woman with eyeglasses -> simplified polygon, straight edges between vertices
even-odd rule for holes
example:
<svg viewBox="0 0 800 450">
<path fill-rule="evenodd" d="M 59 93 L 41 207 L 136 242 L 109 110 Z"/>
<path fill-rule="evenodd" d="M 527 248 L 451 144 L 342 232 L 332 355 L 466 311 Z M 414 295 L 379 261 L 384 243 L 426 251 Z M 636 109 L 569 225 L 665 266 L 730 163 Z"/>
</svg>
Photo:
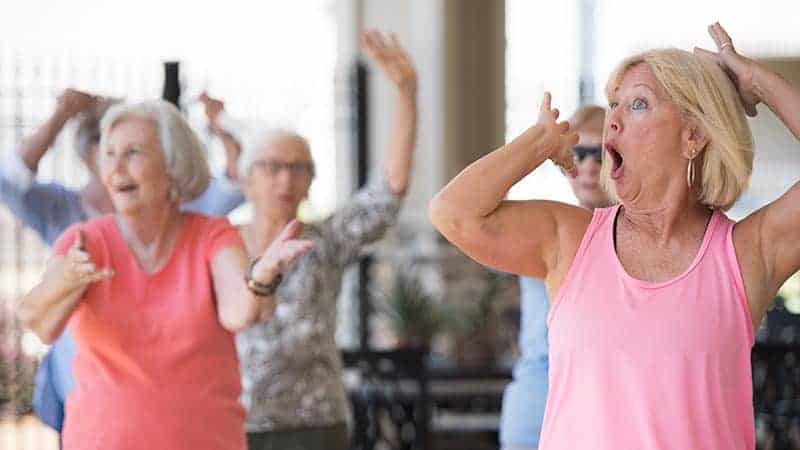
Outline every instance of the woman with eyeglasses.
<svg viewBox="0 0 800 450">
<path fill-rule="evenodd" d="M 511 272 L 544 278 L 548 294 L 549 389 L 539 446 L 540 450 L 695 449 L 755 449 L 751 356 L 755 332 L 781 285 L 800 268 L 800 182 L 780 197 L 737 222 L 724 215 L 746 189 L 753 167 L 754 144 L 745 114 L 756 115 L 758 102 L 768 106 L 796 138 L 800 139 L 800 89 L 765 67 L 737 53 L 729 35 L 717 22 L 708 29 L 718 51 L 655 49 L 625 59 L 613 71 L 605 87 L 609 108 L 605 118 L 603 180 L 619 201 L 617 206 L 589 211 L 559 202 L 504 200 L 505 194 L 519 179 L 549 159 L 575 174 L 573 149 L 579 137 L 559 116 L 546 94 L 536 123 L 515 139 L 466 168 L 435 197 L 429 208 L 434 225 L 451 241 L 479 262 Z"/>
<path fill-rule="evenodd" d="M 274 314 L 276 299 L 267 287 L 277 271 L 314 245 L 294 238 L 290 226 L 251 263 L 239 234 L 227 219 L 182 210 L 182 204 L 197 198 L 207 188 L 210 177 L 203 146 L 175 106 L 162 100 L 115 105 L 103 116 L 97 160 L 98 173 L 114 207 L 112 213 L 71 225 L 54 243 L 54 254 L 38 283 L 18 301 L 18 314 L 22 322 L 46 342 L 52 342 L 68 327 L 73 334 L 77 350 L 73 365 L 76 385 L 67 398 L 63 437 L 64 449 L 170 449 L 244 450 L 244 410 L 239 401 L 241 387 L 234 333 Z"/>
<path fill-rule="evenodd" d="M 278 305 L 273 319 L 240 332 L 237 336 L 245 406 L 247 410 L 246 428 L 249 450 L 294 449 L 346 450 L 349 443 L 347 427 L 348 401 L 342 379 L 342 364 L 335 340 L 337 301 L 345 268 L 357 260 L 365 246 L 379 239 L 395 221 L 409 180 L 416 133 L 416 72 L 409 57 L 394 36 L 386 37 L 376 31 L 363 34 L 362 43 L 367 52 L 394 84 L 398 96 L 393 135 L 385 159 L 384 173 L 378 183 L 362 190 L 324 222 L 301 225 L 296 219 L 299 204 L 308 194 L 315 172 L 308 141 L 296 133 L 288 131 L 266 131 L 244 142 L 239 172 L 245 194 L 254 207 L 253 221 L 241 226 L 239 231 L 251 256 L 260 255 L 288 222 L 301 239 L 314 242 L 314 248 L 299 259 L 296 265 L 276 273 L 268 288 L 277 293 Z"/>
<path fill-rule="evenodd" d="M 541 278 L 520 275 L 520 302 L 521 318 L 519 340 L 520 357 L 514 366 L 512 382 L 506 387 L 503 399 L 500 429 L 500 440 L 503 450 L 537 450 L 548 391 L 548 348 L 546 320 L 549 306 L 545 284 Z M 577 176 L 568 178 L 579 205 L 590 211 L 612 205 L 611 200 L 601 185 L 600 172 L 602 157 L 602 137 L 605 109 L 595 105 L 583 105 L 569 119 L 570 126 L 578 135 L 578 143 L 573 148 Z"/>
</svg>

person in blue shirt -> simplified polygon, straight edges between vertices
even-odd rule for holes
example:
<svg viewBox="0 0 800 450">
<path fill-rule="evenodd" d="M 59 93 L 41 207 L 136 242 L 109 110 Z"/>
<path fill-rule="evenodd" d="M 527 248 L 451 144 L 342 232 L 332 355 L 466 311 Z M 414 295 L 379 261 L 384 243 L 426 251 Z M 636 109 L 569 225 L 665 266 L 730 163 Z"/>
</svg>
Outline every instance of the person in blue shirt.
<svg viewBox="0 0 800 450">
<path fill-rule="evenodd" d="M 51 245 L 72 224 L 112 212 L 112 204 L 98 176 L 96 157 L 100 136 L 99 124 L 103 114 L 116 101 L 68 88 L 59 96 L 56 108 L 49 118 L 21 143 L 17 150 L 9 154 L 0 166 L 0 201 L 27 227 L 35 231 L 46 244 Z M 72 370 L 75 346 L 70 333 L 66 331 L 53 344 L 37 370 L 34 386 L 34 411 L 48 425 L 60 433 L 64 418 L 64 403 L 74 383 Z M 204 94 L 198 99 L 203 102 L 211 130 L 221 138 L 225 148 L 227 164 L 226 173 L 222 176 L 212 178 L 206 191 L 199 197 L 183 205 L 184 209 L 212 215 L 226 215 L 243 202 L 244 198 L 235 179 L 239 148 L 235 139 L 221 130 L 216 124 L 225 104 Z M 77 120 L 74 147 L 89 173 L 88 183 L 79 190 L 74 190 L 57 183 L 39 183 L 35 179 L 39 163 L 69 120 Z"/>
<path fill-rule="evenodd" d="M 519 340 L 520 356 L 514 367 L 513 380 L 504 391 L 500 428 L 501 450 L 536 450 L 538 446 L 548 390 L 548 350 L 547 331 L 548 299 L 543 279 L 520 276 L 521 303 L 521 319 Z M 570 119 L 570 128 L 578 131 L 579 143 L 573 149 L 579 176 L 569 179 L 573 191 L 581 206 L 588 209 L 610 206 L 611 201 L 600 185 L 600 172 L 602 152 L 602 134 L 605 112 L 601 106 L 587 105 L 578 109 Z"/>
</svg>

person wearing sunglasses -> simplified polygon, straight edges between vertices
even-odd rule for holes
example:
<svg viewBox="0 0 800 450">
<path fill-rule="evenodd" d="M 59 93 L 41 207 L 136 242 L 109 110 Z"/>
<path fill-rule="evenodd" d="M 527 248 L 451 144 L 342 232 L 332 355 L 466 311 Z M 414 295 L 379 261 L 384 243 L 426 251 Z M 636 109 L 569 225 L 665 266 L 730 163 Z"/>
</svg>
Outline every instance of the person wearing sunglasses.
<svg viewBox="0 0 800 450">
<path fill-rule="evenodd" d="M 548 347 L 546 317 L 550 308 L 543 279 L 520 275 L 520 299 L 521 319 L 519 339 L 520 357 L 514 366 L 513 380 L 505 390 L 502 407 L 500 430 L 500 439 L 503 450 L 532 450 L 538 447 L 548 389 Z M 568 179 L 579 205 L 589 210 L 609 206 L 612 202 L 600 184 L 600 170 L 602 159 L 602 137 L 605 109 L 595 105 L 584 105 L 577 110 L 569 120 L 571 128 L 577 131 L 579 142 L 573 148 L 577 176 Z"/>
<path fill-rule="evenodd" d="M 651 49 L 625 58 L 612 71 L 604 90 L 609 104 L 604 125 L 602 183 L 619 204 L 591 212 L 562 202 L 506 200 L 508 188 L 548 159 L 575 176 L 577 171 L 571 149 L 579 137 L 552 107 L 549 93 L 542 100 L 538 121 L 516 138 L 465 168 L 431 201 L 430 215 L 437 230 L 476 261 L 508 272 L 544 278 L 552 308 L 548 315 L 549 389 L 539 446 L 542 450 L 581 449 L 756 449 L 751 354 L 757 329 L 783 283 L 800 268 L 800 183 L 795 183 L 782 195 L 736 222 L 725 214 L 748 188 L 757 148 L 746 115 L 757 116 L 759 103 L 770 109 L 794 137 L 800 139 L 800 87 L 758 62 L 738 53 L 730 36 L 718 22 L 707 27 L 717 52 L 695 48 L 693 52 L 672 48 Z"/>
</svg>

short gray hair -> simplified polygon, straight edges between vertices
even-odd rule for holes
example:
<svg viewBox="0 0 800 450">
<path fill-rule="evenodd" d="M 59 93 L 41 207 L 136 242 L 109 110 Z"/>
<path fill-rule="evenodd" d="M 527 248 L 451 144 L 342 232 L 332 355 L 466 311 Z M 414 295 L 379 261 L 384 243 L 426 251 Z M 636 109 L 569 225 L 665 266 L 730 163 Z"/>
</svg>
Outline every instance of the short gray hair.
<svg viewBox="0 0 800 450">
<path fill-rule="evenodd" d="M 252 165 L 255 161 L 262 150 L 267 146 L 285 139 L 292 139 L 297 140 L 311 156 L 310 146 L 307 140 L 295 131 L 289 129 L 262 127 L 251 131 L 245 136 L 241 137 L 242 152 L 238 161 L 238 171 L 240 179 L 248 176 Z M 312 167 L 312 177 L 314 176 L 313 157 L 311 161 Z"/>
<path fill-rule="evenodd" d="M 153 120 L 157 126 L 159 139 L 163 149 L 168 173 L 175 185 L 180 202 L 185 202 L 196 198 L 207 189 L 210 179 L 210 173 L 203 144 L 175 106 L 163 100 L 150 100 L 137 103 L 120 103 L 110 108 L 101 121 L 101 147 L 107 137 L 110 130 L 115 124 L 127 117 L 136 117 Z"/>
</svg>

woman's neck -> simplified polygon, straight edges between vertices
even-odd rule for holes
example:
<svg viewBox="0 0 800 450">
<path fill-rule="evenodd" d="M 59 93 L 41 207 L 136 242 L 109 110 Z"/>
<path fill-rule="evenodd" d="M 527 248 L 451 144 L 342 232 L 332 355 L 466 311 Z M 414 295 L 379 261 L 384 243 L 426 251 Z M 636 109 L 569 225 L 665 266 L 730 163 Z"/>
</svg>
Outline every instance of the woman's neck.
<svg viewBox="0 0 800 450">
<path fill-rule="evenodd" d="M 253 256 L 262 254 L 283 229 L 294 217 L 289 217 L 276 214 L 270 211 L 256 211 L 252 222 L 242 226 L 243 233 L 243 237 L 249 253 Z"/>
<path fill-rule="evenodd" d="M 621 213 L 619 218 L 620 222 L 625 228 L 639 232 L 645 235 L 658 245 L 664 244 L 678 236 L 690 236 L 698 233 L 703 234 L 709 219 L 713 212 L 710 208 L 695 201 L 690 202 L 678 202 L 672 203 L 666 202 L 662 205 L 650 208 L 643 208 L 632 205 L 623 204 Z"/>
<path fill-rule="evenodd" d="M 137 258 L 142 268 L 148 272 L 156 270 L 165 263 L 176 241 L 182 222 L 183 217 L 177 203 L 167 201 L 165 204 L 151 207 L 130 214 L 118 213 L 114 216 L 123 237 Z"/>
</svg>

